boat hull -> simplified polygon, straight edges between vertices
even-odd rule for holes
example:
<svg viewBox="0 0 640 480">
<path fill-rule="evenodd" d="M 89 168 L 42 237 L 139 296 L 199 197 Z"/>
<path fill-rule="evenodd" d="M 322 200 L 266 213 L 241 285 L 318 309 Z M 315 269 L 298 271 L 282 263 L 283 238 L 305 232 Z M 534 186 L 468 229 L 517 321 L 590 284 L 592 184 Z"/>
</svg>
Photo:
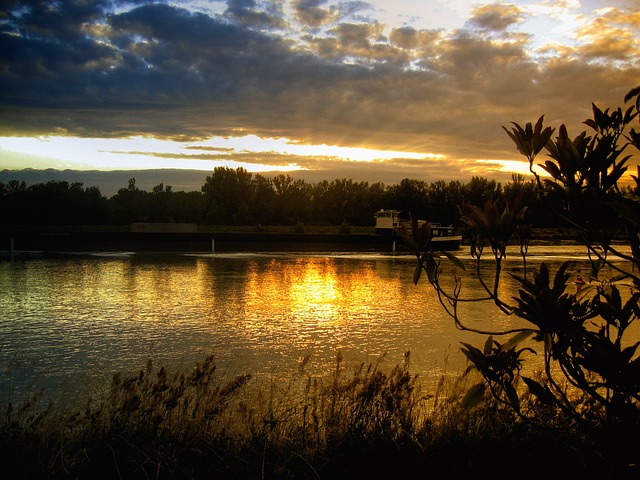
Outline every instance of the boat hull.
<svg viewBox="0 0 640 480">
<path fill-rule="evenodd" d="M 462 245 L 462 235 L 450 235 L 452 236 L 440 237 L 433 237 L 428 250 L 435 251 L 455 251 L 460 249 Z M 412 253 L 409 247 L 404 242 L 402 236 L 396 235 L 394 238 L 395 247 L 394 251 L 397 253 L 402 253 L 402 251 L 406 251 L 408 253 Z"/>
<path fill-rule="evenodd" d="M 462 240 L 462 235 L 455 235 L 448 237 L 434 237 L 431 242 L 431 250 L 438 251 L 450 251 L 457 250 L 461 248 Z"/>
</svg>

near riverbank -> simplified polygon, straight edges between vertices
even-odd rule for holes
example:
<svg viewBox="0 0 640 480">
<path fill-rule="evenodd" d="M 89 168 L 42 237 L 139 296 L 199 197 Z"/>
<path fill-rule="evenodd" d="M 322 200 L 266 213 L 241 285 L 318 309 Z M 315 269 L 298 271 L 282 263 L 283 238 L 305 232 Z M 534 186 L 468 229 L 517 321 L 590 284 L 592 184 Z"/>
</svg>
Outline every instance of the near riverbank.
<svg viewBox="0 0 640 480">
<path fill-rule="evenodd" d="M 545 428 L 538 428 L 518 418 L 511 410 L 488 396 L 479 404 L 469 405 L 464 394 L 474 380 L 464 377 L 452 382 L 443 380 L 435 391 L 423 391 L 409 367 L 409 355 L 405 364 L 385 369 L 380 363 L 346 365 L 339 355 L 333 372 L 324 377 L 313 377 L 305 372 L 305 358 L 294 377 L 248 390 L 251 374 L 226 377 L 209 356 L 190 371 L 174 372 L 149 364 L 135 375 L 115 374 L 110 386 L 79 408 L 60 404 L 41 406 L 38 394 L 2 405 L 4 414 L 0 420 L 0 444 L 3 454 L 0 466 L 8 479 L 85 479 L 132 478 L 187 479 L 213 478 L 238 480 L 264 478 L 293 479 L 386 479 L 390 478 L 481 479 L 496 478 L 510 471 L 519 478 L 629 478 L 636 472 L 622 470 L 606 461 L 581 433 L 562 425 L 562 416 L 532 398 L 527 408 L 538 412 L 535 417 Z"/>
</svg>

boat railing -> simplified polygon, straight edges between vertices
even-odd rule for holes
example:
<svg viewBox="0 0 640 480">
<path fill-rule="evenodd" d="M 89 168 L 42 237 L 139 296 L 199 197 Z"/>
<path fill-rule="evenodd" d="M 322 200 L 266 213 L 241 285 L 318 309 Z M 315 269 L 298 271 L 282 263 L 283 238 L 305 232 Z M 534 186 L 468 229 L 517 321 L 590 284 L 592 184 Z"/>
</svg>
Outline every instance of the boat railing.
<svg viewBox="0 0 640 480">
<path fill-rule="evenodd" d="M 434 236 L 448 236 L 453 234 L 453 226 L 445 227 L 440 224 L 441 223 L 430 222 L 429 223 L 433 231 Z M 407 234 L 411 235 L 413 226 L 411 220 L 401 219 L 397 228 L 399 229 L 403 227 L 407 233 Z M 427 222 L 423 220 L 418 220 L 418 227 L 420 227 Z"/>
</svg>

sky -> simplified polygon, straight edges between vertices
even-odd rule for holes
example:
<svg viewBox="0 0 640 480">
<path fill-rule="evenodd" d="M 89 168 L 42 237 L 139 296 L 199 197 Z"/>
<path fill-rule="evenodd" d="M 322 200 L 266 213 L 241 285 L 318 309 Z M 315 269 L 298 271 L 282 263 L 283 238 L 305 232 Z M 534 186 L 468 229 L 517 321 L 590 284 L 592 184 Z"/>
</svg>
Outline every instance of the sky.
<svg viewBox="0 0 640 480">
<path fill-rule="evenodd" d="M 38 169 L 81 170 L 184 169 L 211 171 L 217 166 L 242 167 L 253 173 L 305 173 L 317 179 L 351 178 L 357 181 L 398 183 L 403 177 L 428 181 L 466 179 L 477 176 L 506 180 L 514 173 L 526 173 L 528 166 L 502 128 L 513 122 L 524 124 L 545 115 L 545 126 L 567 125 L 571 136 L 589 128 L 581 123 L 591 116 L 591 102 L 603 109 L 622 107 L 625 94 L 640 83 L 640 0 L 542 0 L 494 2 L 459 0 L 220 0 L 130 1 L 113 0 L 3 0 L 0 11 L 0 170 Z"/>
</svg>

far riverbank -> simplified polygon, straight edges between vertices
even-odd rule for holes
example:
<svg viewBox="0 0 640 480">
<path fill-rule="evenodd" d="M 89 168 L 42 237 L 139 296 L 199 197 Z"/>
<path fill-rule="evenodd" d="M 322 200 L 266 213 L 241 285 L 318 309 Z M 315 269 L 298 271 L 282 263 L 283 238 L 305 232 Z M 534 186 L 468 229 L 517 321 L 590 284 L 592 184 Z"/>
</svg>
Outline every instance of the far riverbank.
<svg viewBox="0 0 640 480">
<path fill-rule="evenodd" d="M 0 226 L 0 251 L 5 253 L 30 252 L 41 252 L 45 253 L 64 252 L 136 251 L 141 252 L 197 252 L 282 251 L 302 252 L 319 251 L 394 252 L 398 247 L 391 237 L 374 234 L 374 227 L 349 227 L 349 233 L 338 233 L 341 227 L 331 226 L 304 226 L 301 233 L 294 231 L 301 229 L 291 226 L 194 226 L 194 232 L 132 232 L 129 226 Z M 556 245 L 575 240 L 570 231 L 559 229 L 534 229 L 531 241 L 532 245 Z M 469 242 L 463 240 L 463 248 Z"/>
</svg>

